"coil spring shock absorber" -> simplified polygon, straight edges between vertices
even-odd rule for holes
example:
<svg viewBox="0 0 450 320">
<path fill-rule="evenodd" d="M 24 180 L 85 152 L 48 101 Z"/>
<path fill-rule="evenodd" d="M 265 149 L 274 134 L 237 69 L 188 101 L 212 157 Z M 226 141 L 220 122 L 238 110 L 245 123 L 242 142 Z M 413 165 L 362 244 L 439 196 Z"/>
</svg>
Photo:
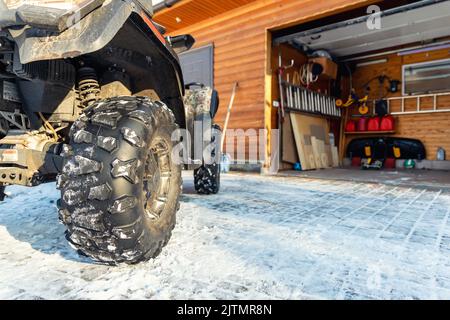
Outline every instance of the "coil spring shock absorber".
<svg viewBox="0 0 450 320">
<path fill-rule="evenodd" d="M 78 70 L 78 88 L 81 106 L 86 107 L 90 106 L 90 105 L 99 100 L 100 91 L 100 87 L 95 69 L 88 67 L 83 67 Z"/>
</svg>

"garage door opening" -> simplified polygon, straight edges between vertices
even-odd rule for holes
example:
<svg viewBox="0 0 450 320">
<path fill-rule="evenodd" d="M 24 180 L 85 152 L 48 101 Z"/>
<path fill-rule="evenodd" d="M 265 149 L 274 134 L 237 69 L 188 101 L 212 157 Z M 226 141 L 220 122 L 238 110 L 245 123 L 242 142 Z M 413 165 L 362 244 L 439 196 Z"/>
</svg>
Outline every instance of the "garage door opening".
<svg viewBox="0 0 450 320">
<path fill-rule="evenodd" d="M 277 121 L 275 126 L 281 130 L 279 145 L 281 169 L 305 171 L 336 167 L 354 167 L 366 169 L 420 168 L 450 170 L 450 163 L 446 158 L 446 152 L 450 152 L 450 51 L 450 1 L 428 1 L 394 1 L 325 18 L 273 32 L 271 64 L 273 72 L 272 99 Z"/>
</svg>

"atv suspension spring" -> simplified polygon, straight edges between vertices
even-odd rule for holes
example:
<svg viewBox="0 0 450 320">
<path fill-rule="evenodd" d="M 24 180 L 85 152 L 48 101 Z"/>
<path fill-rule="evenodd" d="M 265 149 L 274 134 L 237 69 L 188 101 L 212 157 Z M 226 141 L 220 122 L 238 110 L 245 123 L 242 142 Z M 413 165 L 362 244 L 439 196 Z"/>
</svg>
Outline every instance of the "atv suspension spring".
<svg viewBox="0 0 450 320">
<path fill-rule="evenodd" d="M 95 69 L 88 67 L 83 67 L 78 70 L 78 87 L 80 102 L 83 107 L 87 107 L 99 100 L 100 92 L 100 87 Z"/>
</svg>

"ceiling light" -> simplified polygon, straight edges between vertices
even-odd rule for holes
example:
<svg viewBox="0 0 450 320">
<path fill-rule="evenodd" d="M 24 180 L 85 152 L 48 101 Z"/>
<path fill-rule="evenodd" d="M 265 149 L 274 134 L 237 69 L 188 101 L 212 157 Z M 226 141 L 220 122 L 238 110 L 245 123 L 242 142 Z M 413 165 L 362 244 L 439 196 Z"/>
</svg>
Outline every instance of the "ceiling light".
<svg viewBox="0 0 450 320">
<path fill-rule="evenodd" d="M 386 59 L 378 59 L 380 60 L 376 60 L 365 62 L 359 63 L 355 66 L 357 67 L 360 67 L 372 65 L 386 63 L 389 61 Z"/>
<path fill-rule="evenodd" d="M 449 44 L 445 44 L 443 45 L 438 45 L 422 48 L 414 50 L 407 50 L 401 51 L 397 54 L 400 56 L 415 54 L 422 53 L 426 52 L 433 51 L 450 48 L 450 46 Z"/>
</svg>

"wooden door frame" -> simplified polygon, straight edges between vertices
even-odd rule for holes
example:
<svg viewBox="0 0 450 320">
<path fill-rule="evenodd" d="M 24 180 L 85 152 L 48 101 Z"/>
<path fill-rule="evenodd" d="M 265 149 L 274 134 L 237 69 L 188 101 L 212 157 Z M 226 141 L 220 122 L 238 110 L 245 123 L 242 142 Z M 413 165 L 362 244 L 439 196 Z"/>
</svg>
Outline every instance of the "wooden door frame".
<svg viewBox="0 0 450 320">
<path fill-rule="evenodd" d="M 273 97 L 272 86 L 273 77 L 272 66 L 272 34 L 271 30 L 267 28 L 265 31 L 265 78 L 264 83 L 265 87 L 264 110 L 264 127 L 266 134 L 265 148 L 265 152 L 264 169 L 268 169 L 271 165 L 272 149 L 272 141 L 271 137 L 272 133 L 272 101 Z"/>
</svg>

